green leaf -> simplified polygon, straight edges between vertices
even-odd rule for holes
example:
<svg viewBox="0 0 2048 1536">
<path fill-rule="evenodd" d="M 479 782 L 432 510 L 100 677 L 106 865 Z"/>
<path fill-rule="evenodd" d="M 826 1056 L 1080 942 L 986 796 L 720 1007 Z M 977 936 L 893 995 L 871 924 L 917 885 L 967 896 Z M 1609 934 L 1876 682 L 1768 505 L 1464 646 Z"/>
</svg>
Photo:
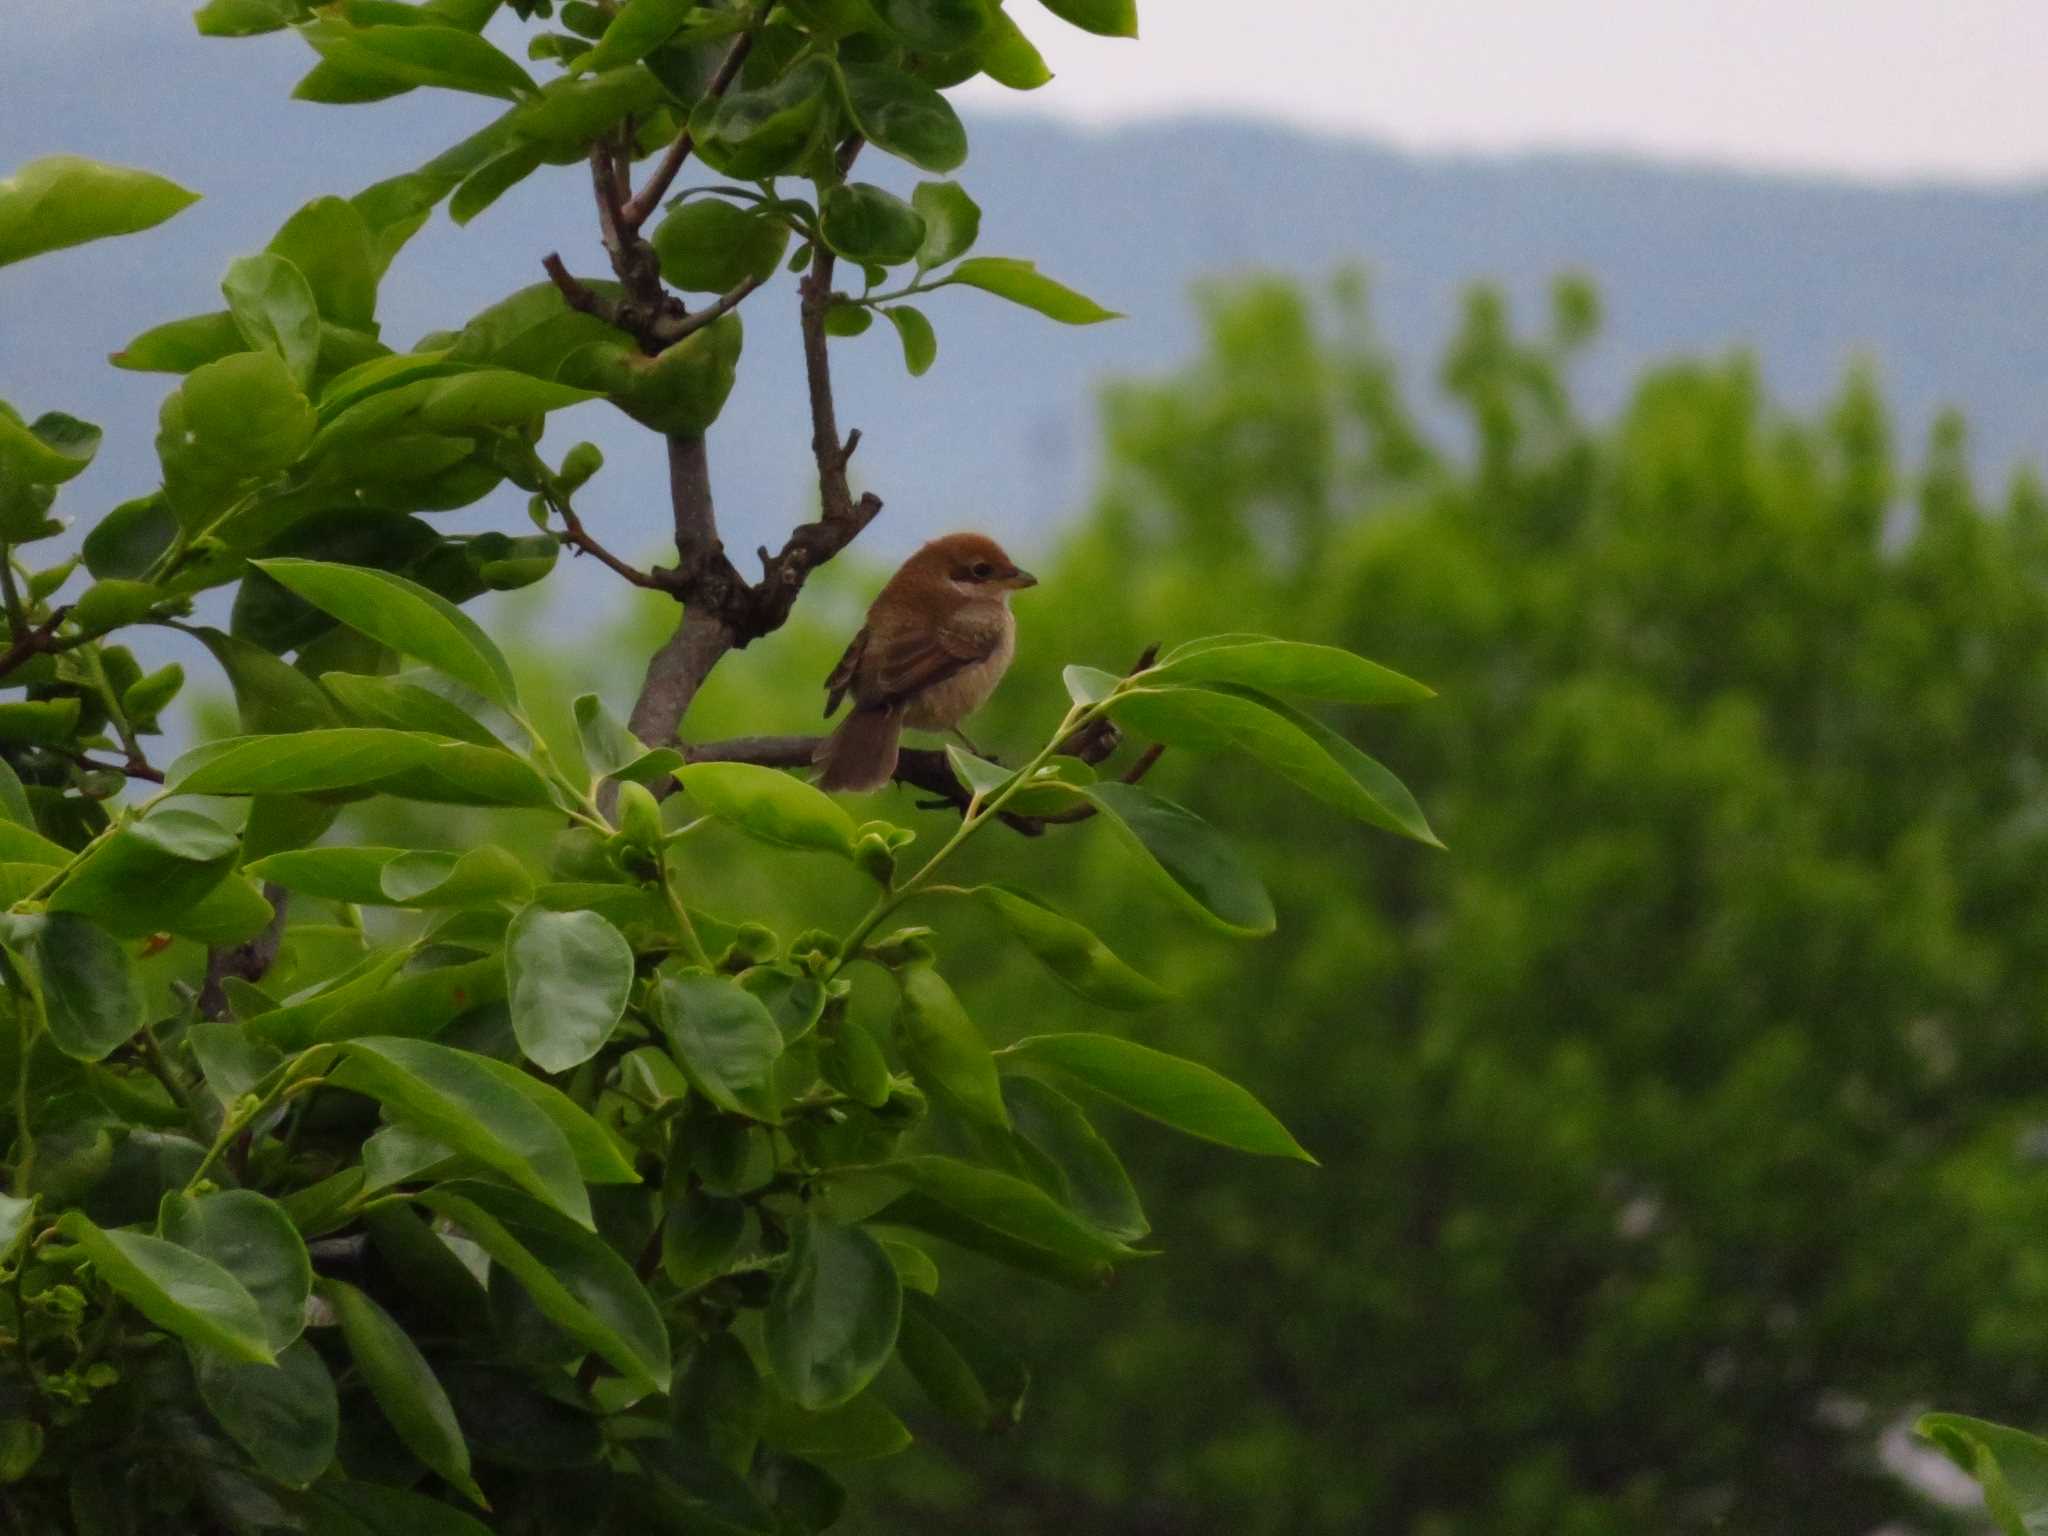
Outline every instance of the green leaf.
<svg viewBox="0 0 2048 1536">
<path fill-rule="evenodd" d="M 141 231 L 160 224 L 198 200 L 198 195 L 152 173 L 101 163 L 75 156 L 57 155 L 29 161 L 0 183 L 0 267 L 42 253 L 116 235 Z"/>
<path fill-rule="evenodd" d="M 956 113 L 942 95 L 928 84 L 889 65 L 845 63 L 842 68 L 848 103 L 860 132 L 880 148 L 925 170 L 943 173 L 957 168 L 968 155 L 967 135 Z"/>
<path fill-rule="evenodd" d="M 583 694 L 574 700 L 572 711 L 586 764 L 594 775 L 648 784 L 673 772 L 682 762 L 681 754 L 670 748 L 650 749 L 613 716 L 596 694 Z"/>
<path fill-rule="evenodd" d="M 77 1210 L 65 1212 L 56 1225 L 60 1233 L 81 1248 L 101 1280 L 159 1327 L 190 1342 L 208 1346 L 233 1359 L 269 1365 L 275 1363 L 258 1303 L 235 1277 L 215 1263 L 166 1240 L 133 1232 L 102 1229 Z"/>
<path fill-rule="evenodd" d="M 998 1433 L 1020 1422 L 1031 1378 L 1028 1366 L 980 1325 L 927 1296 L 907 1295 L 898 1355 L 936 1406 L 984 1433 Z"/>
<path fill-rule="evenodd" d="M 233 836 L 201 815 L 177 809 L 160 809 L 96 844 L 70 871 L 48 900 L 51 911 L 83 913 L 119 939 L 183 928 L 205 897 L 223 882 L 233 862 L 236 846 Z"/>
<path fill-rule="evenodd" d="M 459 226 L 465 226 L 511 189 L 541 167 L 546 161 L 545 149 L 537 144 L 522 144 L 487 162 L 463 181 L 449 200 L 448 211 L 450 219 Z"/>
<path fill-rule="evenodd" d="M 165 458 L 166 474 L 211 477 L 232 485 L 274 474 L 297 460 L 313 438 L 317 418 L 283 358 L 272 351 L 240 352 L 196 367 L 173 398 L 192 441 Z M 169 487 L 177 504 L 176 484 Z M 160 453 L 166 438 L 159 436 Z"/>
<path fill-rule="evenodd" d="M 822 791 L 784 772 L 745 763 L 707 762 L 687 765 L 676 771 L 677 782 L 702 811 L 763 842 L 783 848 L 829 852 L 852 858 L 856 827 L 849 813 Z"/>
<path fill-rule="evenodd" d="M 0 704 L 0 741 L 53 745 L 67 742 L 76 731 L 80 708 L 80 700 L 74 696 L 45 701 L 23 701 Z"/>
<path fill-rule="evenodd" d="M 310 678 L 269 651 L 246 640 L 209 627 L 197 627 L 190 632 L 204 644 L 227 675 L 235 695 L 242 730 L 248 734 L 292 733 L 337 727 L 342 723 L 330 700 Z"/>
<path fill-rule="evenodd" d="M 492 1536 L 489 1527 L 443 1501 L 412 1491 L 361 1480 L 335 1479 L 314 1486 L 305 1496 L 309 1536 Z"/>
<path fill-rule="evenodd" d="M 489 1507 L 471 1472 L 469 1451 L 446 1394 L 425 1357 L 400 1325 L 368 1295 L 338 1279 L 322 1278 L 321 1293 L 334 1310 L 356 1366 L 383 1413 L 408 1449 L 430 1468 L 480 1506 Z"/>
<path fill-rule="evenodd" d="M 350 788 L 432 761 L 437 749 L 433 739 L 420 734 L 367 728 L 303 730 L 293 735 L 261 735 L 230 738 L 192 750 L 173 762 L 167 774 L 168 785 L 180 793 L 226 795 L 301 793 Z"/>
<path fill-rule="evenodd" d="M 800 1407 L 815 1413 L 840 1405 L 862 1391 L 886 1363 L 895 1346 L 902 1304 L 901 1285 L 894 1267 L 879 1242 L 859 1227 L 843 1227 L 813 1214 L 794 1223 L 791 1248 L 763 1318 L 763 1339 L 768 1360 L 783 1391 Z"/>
<path fill-rule="evenodd" d="M 1034 263 L 1022 259 L 998 257 L 975 257 L 962 261 L 941 281 L 974 287 L 1034 310 L 1064 324 L 1092 324 L 1123 317 L 1037 271 Z"/>
<path fill-rule="evenodd" d="M 747 180 L 760 180 L 796 170 L 832 117 L 836 92 L 833 65 L 825 59 L 813 57 L 795 65 L 763 87 L 729 91 L 721 98 L 703 97 L 691 113 L 689 124 L 695 148 L 705 163 L 726 175 Z"/>
<path fill-rule="evenodd" d="M 460 1181 L 436 1186 L 419 1197 L 420 1202 L 455 1222 L 524 1287 L 538 1308 L 552 1322 L 617 1368 L 627 1379 L 648 1390 L 667 1391 L 670 1379 L 668 1334 L 659 1312 L 628 1264 L 598 1238 L 567 1221 L 547 1207 L 502 1186 Z"/>
<path fill-rule="evenodd" d="M 913 190 L 912 205 L 925 220 L 926 237 L 915 257 L 921 272 L 950 262 L 970 249 L 979 235 L 981 209 L 959 184 L 951 181 L 923 181 Z"/>
<path fill-rule="evenodd" d="M 1058 979 L 1078 995 L 1101 1006 L 1117 1009 L 1140 1009 L 1169 999 L 1170 993 L 1123 962 L 1092 932 L 1025 892 L 1004 885 L 987 885 L 975 888 L 973 893 L 996 913 L 1010 933 Z"/>
<path fill-rule="evenodd" d="M 1269 693 L 1290 694 L 1361 706 L 1408 704 L 1436 697 L 1429 687 L 1340 648 L 1231 634 L 1178 647 L 1140 678 L 1144 684 L 1233 684 Z"/>
<path fill-rule="evenodd" d="M 99 581 L 82 593 L 72 605 L 70 619 L 85 633 L 97 635 L 135 623 L 147 616 L 163 595 L 158 588 L 143 582 L 115 578 Z"/>
<path fill-rule="evenodd" d="M 225 1108 L 256 1087 L 257 1081 L 283 1063 L 282 1054 L 270 1046 L 251 1040 L 241 1024 L 230 1021 L 201 1020 L 189 1026 L 186 1037 L 203 1074 L 209 1092 Z"/>
<path fill-rule="evenodd" d="M 15 419 L 11 412 L 0 408 L 0 483 L 19 485 L 55 485 L 69 480 L 89 466 L 103 437 L 100 428 L 62 413 L 46 413 L 27 425 Z"/>
<path fill-rule="evenodd" d="M 0 1268 L 11 1264 L 15 1251 L 26 1237 L 34 1217 L 37 1201 L 35 1197 L 22 1199 L 0 1193 Z"/>
<path fill-rule="evenodd" d="M 365 846 L 342 846 L 305 849 L 278 853 L 245 865 L 247 874 L 315 898 L 357 904 L 383 904 L 386 900 L 381 879 L 383 867 L 404 854 L 407 850 Z"/>
<path fill-rule="evenodd" d="M 556 912 L 531 904 L 520 911 L 506 932 L 504 953 L 512 1024 L 523 1053 L 546 1073 L 564 1073 L 595 1055 L 622 1020 L 634 978 L 634 952 L 618 929 L 597 912 Z"/>
<path fill-rule="evenodd" d="M 1143 854 L 1147 865 L 1180 904 L 1221 931 L 1245 938 L 1272 933 L 1277 921 L 1265 887 L 1243 859 L 1212 828 L 1184 808 L 1139 786 L 1112 781 L 1080 787 L 1079 792 L 1107 814 L 1108 823 L 1131 848 Z"/>
<path fill-rule="evenodd" d="M 884 1170 L 968 1221 L 1019 1243 L 1079 1264 L 1095 1265 L 1144 1255 L 1081 1220 L 1032 1183 L 1009 1174 L 944 1157 L 921 1154 L 884 1165 Z M 880 1218 L 892 1222 L 899 1219 L 898 1207 L 890 1206 Z"/>
<path fill-rule="evenodd" d="M 48 912 L 34 938 L 33 949 L 43 990 L 46 1018 L 52 1043 L 74 1060 L 98 1061 L 132 1037 L 143 1023 L 143 997 L 123 947 L 94 922 L 72 911 Z"/>
<path fill-rule="evenodd" d="M 777 219 L 738 207 L 716 196 L 693 199 L 674 208 L 655 228 L 651 237 L 665 279 L 675 287 L 689 292 L 724 293 L 747 281 L 763 281 L 778 268 L 789 240 L 788 228 Z"/>
<path fill-rule="evenodd" d="M 928 964 L 913 964 L 899 974 L 903 1002 L 899 1023 L 905 1059 L 920 1086 L 949 1100 L 968 1116 L 992 1126 L 1007 1127 L 1008 1119 L 993 1059 L 983 1038 L 944 979 Z"/>
<path fill-rule="evenodd" d="M 339 1429 L 339 1404 L 332 1378 L 318 1351 L 301 1339 L 279 1353 L 275 1367 L 242 1362 L 195 1345 L 191 1359 L 200 1397 L 222 1427 L 266 1475 L 293 1487 L 306 1487 L 320 1477 L 334 1461 Z"/>
<path fill-rule="evenodd" d="M 1204 1066 L 1116 1037 L 1093 1033 L 1067 1033 L 1029 1037 L 1005 1049 L 1002 1060 L 1052 1068 L 1077 1080 L 1115 1102 L 1184 1133 L 1250 1153 L 1315 1161 L 1248 1091 Z"/>
<path fill-rule="evenodd" d="M 885 266 L 911 261 L 922 247 L 926 234 L 924 219 L 912 204 L 874 184 L 854 182 L 834 186 L 825 197 L 821 208 L 820 229 L 827 244 L 840 255 L 859 262 Z"/>
<path fill-rule="evenodd" d="M 1077 27 L 1097 35 L 1135 39 L 1138 35 L 1137 0 L 1040 0 L 1047 9 Z"/>
<path fill-rule="evenodd" d="M 464 709 L 429 689 L 400 678 L 375 677 L 345 672 L 322 673 L 320 684 L 353 716 L 368 724 L 403 731 L 425 732 L 489 749 L 502 748 L 498 738 Z"/>
<path fill-rule="evenodd" d="M 517 691 L 506 659 L 486 634 L 450 601 L 406 578 L 374 569 L 295 559 L 273 559 L 251 562 L 294 593 L 356 630 L 438 669 L 502 707 L 517 710 Z"/>
<path fill-rule="evenodd" d="M 429 25 L 376 25 L 356 27 L 338 19 L 321 19 L 299 27 L 299 33 L 329 63 L 353 78 L 382 88 L 428 86 L 512 99 L 538 94 L 538 86 L 517 63 L 479 36 L 461 28 Z"/>
<path fill-rule="evenodd" d="M 628 117 L 651 114 L 666 101 L 660 81 L 651 71 L 633 63 L 584 78 L 564 78 L 551 83 L 538 99 L 520 109 L 512 122 L 515 133 L 553 158 L 609 134 Z"/>
<path fill-rule="evenodd" d="M 532 894 L 533 882 L 515 855 L 495 845 L 485 844 L 459 855 L 435 851 L 406 851 L 384 865 L 378 873 L 384 903 L 421 908 L 496 906 L 502 903 L 524 903 Z"/>
<path fill-rule="evenodd" d="M 1018 91 L 1035 90 L 1050 82 L 1053 74 L 1039 51 L 1005 11 L 996 10 L 990 30 L 977 47 L 977 58 L 983 73 L 999 85 Z"/>
<path fill-rule="evenodd" d="M 661 45 L 682 26 L 696 7 L 696 0 L 628 0 L 627 4 L 613 16 L 594 49 L 585 57 L 584 67 L 592 71 L 603 71 L 636 62 Z"/>
<path fill-rule="evenodd" d="M 686 1192 L 667 1213 L 661 1232 L 661 1260 L 664 1273 L 673 1284 L 685 1291 L 694 1291 L 728 1270 L 739 1250 L 745 1232 L 747 1208 L 742 1201 L 716 1196 L 699 1189 Z"/>
<path fill-rule="evenodd" d="M 1988 1421 L 1952 1413 L 1935 1413 L 1922 1416 L 1915 1427 L 1982 1485 L 1987 1509 L 2005 1536 L 2037 1536 L 2048 1524 L 2048 1440 Z"/>
<path fill-rule="evenodd" d="M 520 1094 L 554 1123 L 572 1150 L 580 1177 L 588 1184 L 636 1184 L 642 1180 L 611 1134 L 564 1093 L 512 1063 L 477 1055 L 472 1060 L 488 1074 Z"/>
<path fill-rule="evenodd" d="M 159 1235 L 216 1263 L 236 1277 L 257 1303 L 271 1349 L 281 1352 L 303 1333 L 306 1303 L 312 1288 L 311 1265 L 303 1240 L 279 1205 L 251 1190 L 226 1190 L 199 1196 L 173 1192 L 165 1196 L 159 1210 Z"/>
<path fill-rule="evenodd" d="M 194 14 L 195 25 L 202 35 L 218 37 L 245 37 L 279 30 L 305 19 L 307 12 L 304 0 L 208 0 Z"/>
<path fill-rule="evenodd" d="M 906 369 L 914 377 L 922 376 L 932 365 L 937 355 L 937 342 L 932 326 L 921 311 L 909 305 L 896 305 L 885 308 L 883 312 L 897 330 L 903 351 Z"/>
<path fill-rule="evenodd" d="M 782 1036 L 764 1004 L 731 979 L 700 975 L 662 978 L 656 994 L 656 1015 L 671 1051 L 694 1088 L 724 1110 L 766 1121 L 777 1118 L 771 1098 L 774 1062 L 783 1050 Z"/>
<path fill-rule="evenodd" d="M 239 258 L 231 264 L 221 286 L 238 331 L 251 349 L 267 348 L 280 355 L 301 391 L 309 388 L 317 365 L 321 346 L 320 320 L 311 287 L 295 265 L 281 256 L 269 253 Z"/>
<path fill-rule="evenodd" d="M 990 7 L 981 0 L 867 0 L 870 7 L 890 31 L 920 52 L 951 53 L 973 42 L 988 27 Z"/>
<path fill-rule="evenodd" d="M 139 334 L 122 349 L 108 356 L 112 366 L 132 371 L 186 374 L 203 364 L 250 348 L 232 313 L 224 310 L 170 321 Z"/>
<path fill-rule="evenodd" d="M 471 1054 L 423 1040 L 386 1036 L 358 1038 L 348 1043 L 341 1064 L 329 1075 L 332 1082 L 377 1099 L 393 1118 L 476 1159 L 587 1227 L 591 1224 L 589 1201 L 572 1151 L 562 1133 L 545 1113 L 481 1066 Z"/>
<path fill-rule="evenodd" d="M 1135 1190 L 1115 1152 L 1073 1101 L 1036 1078 L 1014 1075 L 1003 1078 L 1003 1093 L 1023 1152 L 1037 1154 L 1037 1167 L 1052 1179 L 1050 1186 L 1066 1205 L 1098 1229 L 1124 1241 L 1138 1241 L 1151 1230 Z"/>
<path fill-rule="evenodd" d="M 22 829 L 34 831 L 34 815 L 19 776 L 11 765 L 0 759 L 0 822 L 10 823 Z"/>
<path fill-rule="evenodd" d="M 1202 687 L 1128 688 L 1110 708 L 1117 721 L 1167 744 L 1200 751 L 1229 747 L 1245 752 L 1310 793 L 1358 819 L 1434 846 L 1440 846 L 1410 795 L 1393 775 L 1334 731 L 1279 700 L 1223 684 Z"/>
<path fill-rule="evenodd" d="M 295 266 L 309 285 L 319 316 L 333 324 L 358 330 L 374 330 L 377 289 L 381 271 L 373 232 L 364 214 L 352 203 L 339 197 L 325 196 L 312 200 L 293 213 L 268 244 L 267 250 Z"/>
<path fill-rule="evenodd" d="M 178 532 L 177 517 L 161 492 L 123 503 L 105 514 L 83 540 L 82 551 L 88 570 L 97 577 L 141 577 L 170 545 Z"/>
</svg>

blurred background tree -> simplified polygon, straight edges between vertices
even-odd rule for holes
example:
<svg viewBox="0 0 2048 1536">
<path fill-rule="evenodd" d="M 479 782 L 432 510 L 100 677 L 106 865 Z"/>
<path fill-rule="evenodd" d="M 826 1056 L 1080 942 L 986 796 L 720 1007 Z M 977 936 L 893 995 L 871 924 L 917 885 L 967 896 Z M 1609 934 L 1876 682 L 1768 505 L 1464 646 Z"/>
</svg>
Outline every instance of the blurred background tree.
<svg viewBox="0 0 2048 1536">
<path fill-rule="evenodd" d="M 1014 842 L 978 850 L 987 872 L 1021 870 L 1150 971 L 1187 979 L 1183 999 L 1133 1023 L 1134 1037 L 1198 1057 L 1255 1085 L 1324 1161 L 1322 1172 L 1238 1164 L 1126 1118 L 1116 1131 L 1141 1186 L 1171 1190 L 1161 1262 L 1129 1270 L 1113 1310 L 1046 1289 L 1008 1323 L 1041 1367 L 1025 1426 L 994 1453 L 932 1425 L 914 1455 L 876 1469 L 870 1531 L 958 1525 L 999 1533 L 1608 1533 L 1968 1529 L 1957 1509 L 1928 1498 L 1903 1426 L 1927 1403 L 2024 1422 L 2046 1386 L 2048 1270 L 2032 1237 L 2048 1214 L 2048 1046 L 2041 1034 L 2048 881 L 2039 725 L 2048 704 L 2048 501 L 2029 474 L 1990 499 L 1964 473 L 1961 423 L 1938 429 L 1917 472 L 1903 470 L 1874 387 L 1853 376 L 1819 421 L 1776 411 L 1743 360 L 1674 364 L 1643 378 L 1618 420 L 1593 426 L 1573 411 L 1567 370 L 1598 322 L 1591 288 L 1562 282 L 1539 334 L 1518 333 L 1497 296 L 1474 292 L 1438 376 L 1458 429 L 1441 444 L 1370 330 L 1362 282 L 1348 277 L 1321 293 L 1255 280 L 1205 292 L 1206 352 L 1178 374 L 1107 391 L 1101 494 L 1021 613 L 1022 657 L 977 738 L 1013 752 L 1059 692 L 1056 664 L 1076 656 L 1115 666 L 1148 641 L 1246 627 L 1358 648 L 1439 687 L 1430 708 L 1341 723 L 1429 797 L 1448 857 L 1331 824 L 1228 758 L 1162 763 L 1164 791 L 1239 831 L 1275 890 L 1295 893 L 1275 941 L 1228 952 L 1149 902 L 1118 910 L 1098 829 L 1065 831 L 1082 853 Z M 692 728 L 811 715 L 837 630 L 816 611 L 811 625 L 720 672 Z M 1021 962 L 988 975 L 986 1017 L 1028 1032 L 1071 1026 L 1066 997 Z"/>
</svg>

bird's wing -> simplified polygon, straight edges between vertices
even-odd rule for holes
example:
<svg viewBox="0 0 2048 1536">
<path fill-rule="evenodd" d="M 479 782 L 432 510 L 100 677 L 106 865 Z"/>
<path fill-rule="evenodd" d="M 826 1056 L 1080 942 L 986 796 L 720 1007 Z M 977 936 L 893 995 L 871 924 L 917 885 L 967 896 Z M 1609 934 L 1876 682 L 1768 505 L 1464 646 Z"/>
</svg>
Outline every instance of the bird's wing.
<svg viewBox="0 0 2048 1536">
<path fill-rule="evenodd" d="M 870 630 L 864 626 L 853 638 L 824 684 L 829 693 L 824 713 L 828 718 L 835 713 L 847 690 L 854 687 L 870 637 Z"/>
<path fill-rule="evenodd" d="M 881 708 L 906 700 L 992 655 L 1000 645 L 1003 629 L 1001 613 L 984 616 L 969 608 L 932 626 L 922 626 L 881 640 L 868 633 L 861 657 L 853 668 L 852 691 L 858 707 Z"/>
</svg>

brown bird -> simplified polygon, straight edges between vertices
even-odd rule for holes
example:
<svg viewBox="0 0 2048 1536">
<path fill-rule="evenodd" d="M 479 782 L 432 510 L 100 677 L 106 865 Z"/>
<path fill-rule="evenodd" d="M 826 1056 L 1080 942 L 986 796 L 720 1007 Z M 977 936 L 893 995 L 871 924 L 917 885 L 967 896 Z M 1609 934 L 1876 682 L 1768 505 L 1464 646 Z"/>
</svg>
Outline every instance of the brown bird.
<svg viewBox="0 0 2048 1536">
<path fill-rule="evenodd" d="M 1012 660 L 1016 630 L 1008 602 L 1012 591 L 1036 585 L 1036 577 L 1018 568 L 993 539 L 962 531 L 928 542 L 903 564 L 874 600 L 861 627 L 827 681 L 827 718 L 850 693 L 853 711 L 821 746 L 814 760 L 823 768 L 818 785 L 827 790 L 866 792 L 885 786 L 895 771 L 903 727 L 951 732 L 992 694 Z"/>
</svg>

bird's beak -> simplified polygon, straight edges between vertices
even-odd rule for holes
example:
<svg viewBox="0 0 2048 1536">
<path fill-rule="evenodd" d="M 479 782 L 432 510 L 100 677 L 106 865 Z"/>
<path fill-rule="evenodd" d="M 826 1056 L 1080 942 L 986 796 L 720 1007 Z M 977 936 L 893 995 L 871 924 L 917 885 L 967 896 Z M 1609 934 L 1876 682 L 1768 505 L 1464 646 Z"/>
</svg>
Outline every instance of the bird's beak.
<svg viewBox="0 0 2048 1536">
<path fill-rule="evenodd" d="M 1034 575 L 1021 569 L 1013 570 L 1007 584 L 1014 589 L 1022 589 L 1038 585 L 1038 578 Z"/>
</svg>

